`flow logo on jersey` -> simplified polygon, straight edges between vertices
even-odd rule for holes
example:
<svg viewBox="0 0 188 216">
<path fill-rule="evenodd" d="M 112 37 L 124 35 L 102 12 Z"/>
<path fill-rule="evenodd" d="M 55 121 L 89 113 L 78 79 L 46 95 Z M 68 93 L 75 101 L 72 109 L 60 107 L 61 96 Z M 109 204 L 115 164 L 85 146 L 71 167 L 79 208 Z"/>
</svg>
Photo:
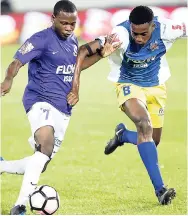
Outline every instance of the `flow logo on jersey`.
<svg viewBox="0 0 188 216">
<path fill-rule="evenodd" d="M 125 57 L 126 62 L 132 67 L 135 68 L 146 68 L 148 67 L 148 63 L 150 63 L 150 62 L 155 60 L 156 56 L 153 56 L 147 59 L 143 60 L 137 60 L 129 58 L 126 56 Z"/>
<path fill-rule="evenodd" d="M 58 66 L 56 70 L 56 74 L 60 74 L 69 75 L 74 74 L 75 64 L 71 64 L 69 65 L 64 65 Z"/>
</svg>

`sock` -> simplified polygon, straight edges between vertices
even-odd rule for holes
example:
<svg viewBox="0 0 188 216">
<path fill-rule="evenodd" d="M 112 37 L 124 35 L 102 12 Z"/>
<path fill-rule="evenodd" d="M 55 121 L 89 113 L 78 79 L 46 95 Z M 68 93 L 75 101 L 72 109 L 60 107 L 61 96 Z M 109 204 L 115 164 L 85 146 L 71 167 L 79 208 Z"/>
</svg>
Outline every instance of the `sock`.
<svg viewBox="0 0 188 216">
<path fill-rule="evenodd" d="M 120 139 L 121 142 L 130 143 L 136 145 L 137 145 L 137 132 L 128 130 L 129 129 L 125 129 L 125 130 L 122 135 Z"/>
<path fill-rule="evenodd" d="M 29 195 L 33 192 L 35 188 L 38 183 L 40 175 L 44 167 L 44 166 L 49 159 L 49 157 L 42 153 L 37 151 L 31 156 L 25 168 L 25 173 L 24 175 L 22 184 L 18 199 L 17 200 L 15 204 L 15 206 L 18 205 L 26 205 Z"/>
<path fill-rule="evenodd" d="M 158 159 L 157 150 L 154 142 L 143 142 L 143 143 L 136 145 L 138 146 L 138 150 L 149 175 L 156 192 L 161 190 L 162 189 L 164 185 L 159 168 L 158 163 Z"/>
<path fill-rule="evenodd" d="M 30 156 L 19 160 L 5 161 L 1 161 L 0 164 L 0 172 L 2 173 L 4 172 L 14 174 L 24 174 L 26 165 L 27 165 L 27 163 L 30 158 Z"/>
</svg>

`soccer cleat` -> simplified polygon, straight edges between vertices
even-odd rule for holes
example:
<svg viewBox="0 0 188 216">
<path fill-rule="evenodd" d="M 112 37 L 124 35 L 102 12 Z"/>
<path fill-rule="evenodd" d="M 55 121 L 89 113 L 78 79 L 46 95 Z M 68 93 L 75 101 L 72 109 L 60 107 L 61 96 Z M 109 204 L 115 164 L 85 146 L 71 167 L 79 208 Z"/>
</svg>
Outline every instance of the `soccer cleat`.
<svg viewBox="0 0 188 216">
<path fill-rule="evenodd" d="M 18 205 L 16 206 L 15 206 L 11 209 L 10 214 L 11 215 L 25 215 L 26 211 L 26 207 L 23 205 Z"/>
<path fill-rule="evenodd" d="M 115 131 L 115 136 L 111 139 L 110 140 L 107 144 L 106 148 L 105 146 L 105 150 L 104 152 L 106 155 L 110 154 L 119 146 L 125 145 L 124 144 L 124 142 L 121 142 L 120 139 L 123 133 L 126 129 L 126 128 L 123 123 L 120 123 L 120 124 L 116 126 Z"/>
<path fill-rule="evenodd" d="M 176 192 L 174 188 L 170 188 L 168 189 L 165 187 L 163 187 L 161 191 L 157 192 L 156 195 L 158 198 L 159 203 L 163 205 L 167 205 L 171 203 L 172 199 L 174 199 L 176 195 Z"/>
</svg>

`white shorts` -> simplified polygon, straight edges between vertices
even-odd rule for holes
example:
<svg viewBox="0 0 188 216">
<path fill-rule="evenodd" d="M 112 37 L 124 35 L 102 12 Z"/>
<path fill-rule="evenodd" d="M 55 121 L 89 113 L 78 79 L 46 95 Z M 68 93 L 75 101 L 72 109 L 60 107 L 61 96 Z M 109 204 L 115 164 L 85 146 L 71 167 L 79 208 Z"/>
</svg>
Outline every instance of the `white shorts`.
<svg viewBox="0 0 188 216">
<path fill-rule="evenodd" d="M 54 129 L 54 134 L 55 140 L 53 152 L 51 159 L 59 149 L 62 142 L 64 138 L 65 133 L 69 123 L 70 117 L 70 116 L 63 113 L 58 110 L 50 104 L 46 102 L 38 102 L 33 105 L 31 109 L 27 114 L 31 127 L 32 135 L 28 140 L 32 148 L 35 149 L 35 145 L 36 143 L 34 139 L 34 135 L 37 130 L 42 127 L 48 125 L 53 127 Z"/>
</svg>

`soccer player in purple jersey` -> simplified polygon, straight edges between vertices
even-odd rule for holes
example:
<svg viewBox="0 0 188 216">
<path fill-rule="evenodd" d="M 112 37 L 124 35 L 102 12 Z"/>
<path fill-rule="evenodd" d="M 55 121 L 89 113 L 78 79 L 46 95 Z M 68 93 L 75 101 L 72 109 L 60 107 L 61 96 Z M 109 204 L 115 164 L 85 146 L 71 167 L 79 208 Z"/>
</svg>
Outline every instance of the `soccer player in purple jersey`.
<svg viewBox="0 0 188 216">
<path fill-rule="evenodd" d="M 31 126 L 32 135 L 29 139 L 29 142 L 35 151 L 34 155 L 15 161 L 3 161 L 1 157 L 1 168 L 0 173 L 4 172 L 18 174 L 24 174 L 23 180 L 19 196 L 13 208 L 11 209 L 10 214 L 14 215 L 25 214 L 29 194 L 31 194 L 38 183 L 40 174 L 45 171 L 47 165 L 59 149 L 64 137 L 70 118 L 72 106 L 67 103 L 67 96 L 71 89 L 74 70 L 77 56 L 78 42 L 73 32 L 75 28 L 77 17 L 77 8 L 71 1 L 65 0 L 56 2 L 52 17 L 52 27 L 46 29 L 35 34 L 28 39 L 15 54 L 15 59 L 9 66 L 4 80 L 1 85 L 1 95 L 3 96 L 9 92 L 12 86 L 13 79 L 17 74 L 20 68 L 29 62 L 28 73 L 28 82 L 23 97 L 23 104 Z M 102 49 L 102 56 L 97 54 L 87 57 L 83 63 L 82 70 L 87 68 L 97 61 L 109 54 L 119 47 L 112 45 L 112 40 L 115 35 L 111 35 Z M 97 40 L 97 45 L 101 42 Z"/>
<path fill-rule="evenodd" d="M 117 25 L 112 32 L 117 34 L 120 42 L 122 43 L 119 49 L 114 52 L 109 58 L 111 69 L 108 79 L 116 84 L 116 90 L 119 106 L 124 113 L 132 120 L 136 127 L 137 131 L 129 131 L 123 123 L 119 124 L 115 130 L 115 135 L 108 143 L 105 149 L 105 154 L 110 154 L 119 146 L 121 146 L 125 143 L 130 143 L 136 145 L 139 153 L 148 173 L 154 188 L 159 203 L 165 205 L 171 203 L 171 200 L 175 197 L 176 193 L 174 188 L 165 188 L 158 164 L 158 158 L 156 146 L 160 143 L 164 118 L 164 111 L 166 100 L 166 91 L 165 82 L 170 76 L 170 70 L 167 63 L 165 54 L 176 39 L 186 36 L 186 24 L 158 17 L 154 17 L 153 11 L 149 7 L 143 6 L 138 6 L 131 11 L 129 19 Z M 82 65 L 88 53 L 95 53 L 93 49 L 94 42 L 88 45 L 90 49 L 84 45 L 79 48 L 72 89 L 68 96 L 68 102 L 74 106 L 78 101 L 79 85 L 79 79 Z M 106 40 L 101 36 L 101 44 Z"/>
</svg>

